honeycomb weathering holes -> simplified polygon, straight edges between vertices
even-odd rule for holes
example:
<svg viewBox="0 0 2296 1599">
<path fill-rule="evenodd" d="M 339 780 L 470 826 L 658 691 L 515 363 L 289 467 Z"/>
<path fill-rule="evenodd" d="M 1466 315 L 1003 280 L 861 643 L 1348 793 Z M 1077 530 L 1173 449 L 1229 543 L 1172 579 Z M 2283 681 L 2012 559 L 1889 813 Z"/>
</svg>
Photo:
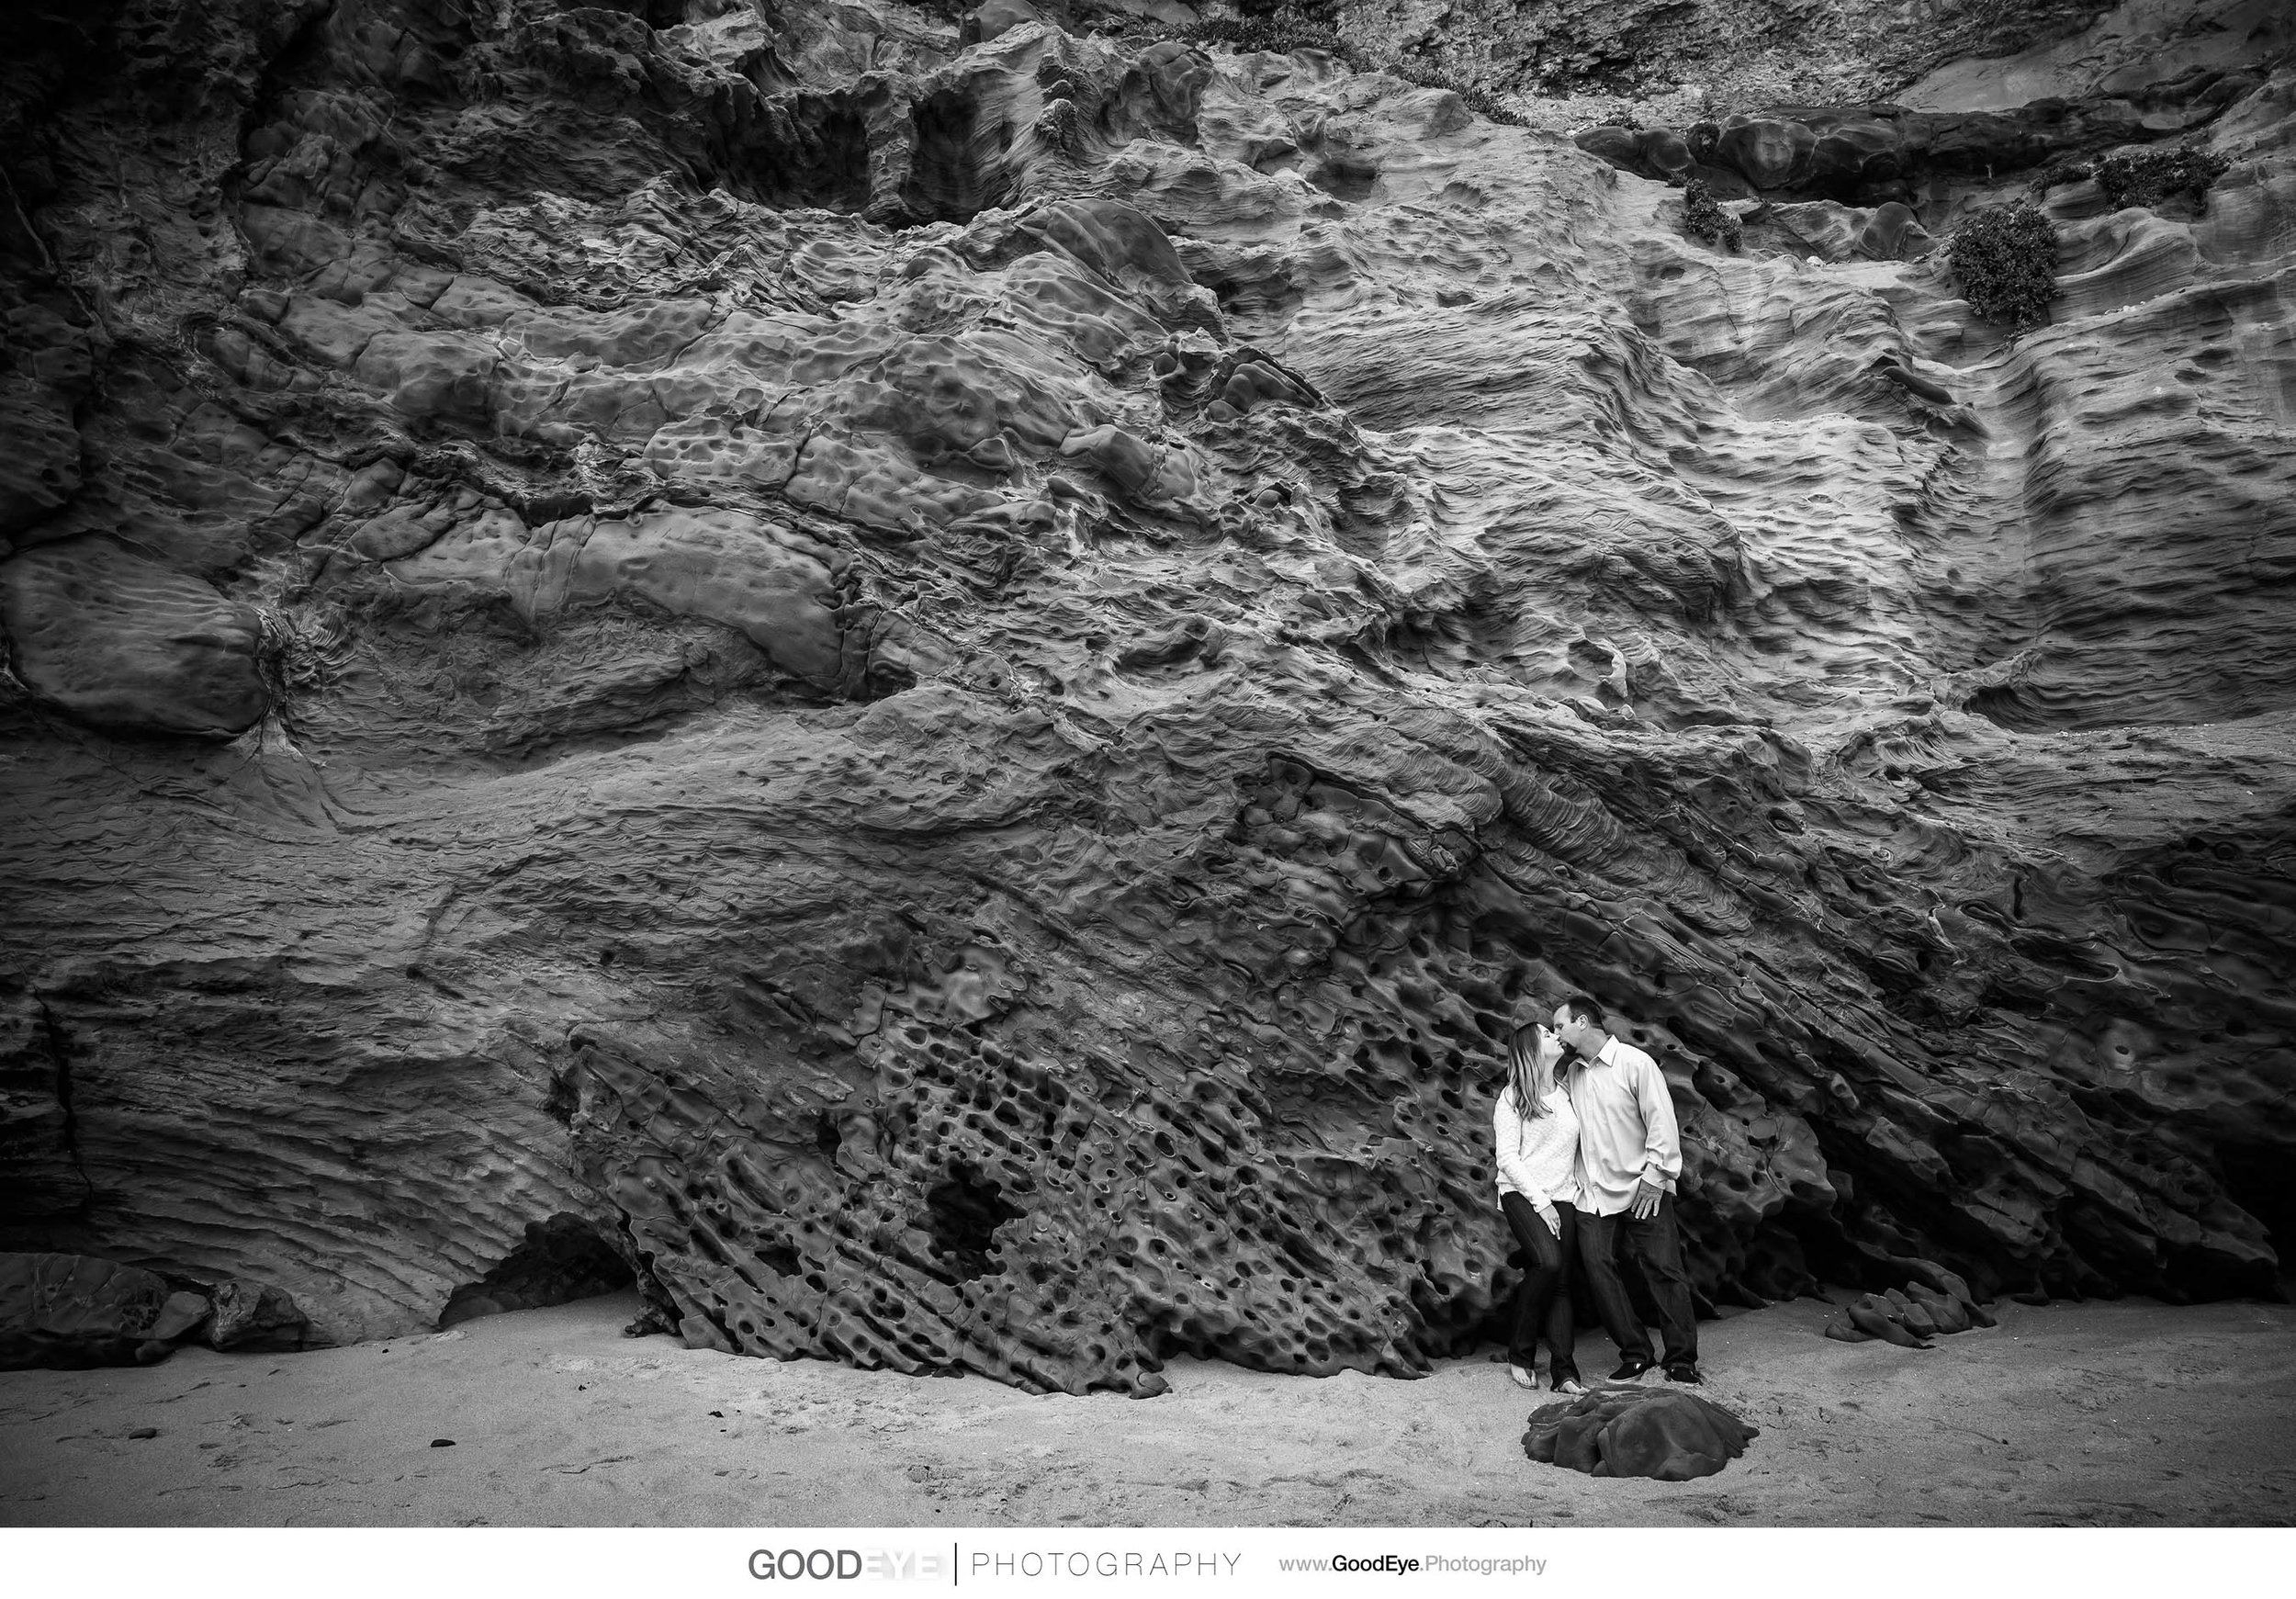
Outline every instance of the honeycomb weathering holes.
<svg viewBox="0 0 2296 1599">
<path fill-rule="evenodd" d="M 1001 1185 L 962 1158 L 951 1162 L 947 1177 L 927 1190 L 926 1199 L 934 1251 L 961 1282 L 990 1275 L 995 1269 L 988 1256 L 995 1246 L 996 1231 L 1006 1223 L 1021 1219 L 1026 1212 L 1005 1200 Z"/>
</svg>

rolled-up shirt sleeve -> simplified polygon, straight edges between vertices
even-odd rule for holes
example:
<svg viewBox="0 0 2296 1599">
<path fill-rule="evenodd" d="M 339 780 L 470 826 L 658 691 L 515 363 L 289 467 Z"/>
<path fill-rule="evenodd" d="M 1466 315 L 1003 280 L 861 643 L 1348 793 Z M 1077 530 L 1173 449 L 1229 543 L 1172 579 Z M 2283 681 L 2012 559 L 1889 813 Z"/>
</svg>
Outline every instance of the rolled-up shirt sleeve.
<svg viewBox="0 0 2296 1599">
<path fill-rule="evenodd" d="M 1637 1073 L 1637 1098 L 1645 1121 L 1645 1145 L 1641 1179 L 1667 1193 L 1674 1193 L 1683 1165 L 1679 1130 L 1669 1090 L 1660 1068 L 1646 1054 Z"/>
</svg>

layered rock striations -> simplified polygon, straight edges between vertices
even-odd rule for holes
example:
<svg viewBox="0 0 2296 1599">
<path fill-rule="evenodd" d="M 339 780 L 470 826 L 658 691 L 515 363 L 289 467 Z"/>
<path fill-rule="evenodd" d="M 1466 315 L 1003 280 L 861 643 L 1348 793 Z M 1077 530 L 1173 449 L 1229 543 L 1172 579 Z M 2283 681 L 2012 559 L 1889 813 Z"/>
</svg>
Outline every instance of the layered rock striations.
<svg viewBox="0 0 2296 1599">
<path fill-rule="evenodd" d="M 2015 342 L 1972 320 L 1935 265 L 1869 257 L 1855 195 L 1728 254 L 1683 237 L 1674 194 L 1549 135 L 1479 120 L 1450 92 L 1294 57 L 956 23 L 900 6 L 165 5 L 44 10 L 12 74 L 0 608 L 7 640 L 0 980 L 0 1247 L 101 1256 L 177 1280 L 274 1284 L 324 1338 L 371 1336 L 609 1275 L 578 1234 L 586 1222 L 690 1343 L 1148 1393 L 1175 1351 L 1285 1370 L 1414 1372 L 1478 1337 L 1511 1282 L 1484 1149 L 1504 1021 L 1523 997 L 1593 992 L 1665 1065 L 1684 1127 L 1692 1268 L 1713 1304 L 1955 1271 L 1975 1288 L 2201 1295 L 2270 1289 L 2296 1120 L 2296 689 L 2286 594 L 2296 555 L 2295 80 L 2267 67 L 2204 129 L 2230 165 L 2200 209 L 2099 211 L 2091 184 L 2051 190 L 2067 255 L 2054 323 Z M 1918 199 L 1938 223 L 1986 189 L 1968 175 Z"/>
</svg>

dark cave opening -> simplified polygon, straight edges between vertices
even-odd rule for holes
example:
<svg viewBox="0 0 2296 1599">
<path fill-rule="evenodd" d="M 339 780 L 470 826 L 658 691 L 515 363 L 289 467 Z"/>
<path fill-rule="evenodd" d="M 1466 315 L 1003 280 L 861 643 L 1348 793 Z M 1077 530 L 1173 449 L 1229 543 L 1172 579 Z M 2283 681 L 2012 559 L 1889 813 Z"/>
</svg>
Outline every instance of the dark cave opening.
<svg viewBox="0 0 2296 1599">
<path fill-rule="evenodd" d="M 858 210 L 866 205 L 870 195 L 868 125 L 861 110 L 843 96 L 834 96 L 826 101 L 810 129 L 820 161 L 808 168 L 818 202 L 827 208 Z"/>
<path fill-rule="evenodd" d="M 1345 152 L 1333 152 L 1317 163 L 1309 174 L 1310 182 L 1342 201 L 1359 203 L 1368 198 L 1378 186 L 1382 171 L 1376 162 Z"/>
<path fill-rule="evenodd" d="M 933 1254 L 947 1264 L 956 1280 L 970 1280 L 1000 1271 L 989 1259 L 996 1231 L 1007 1222 L 1019 1219 L 1026 1213 L 1004 1199 L 1000 1184 L 985 1177 L 968 1162 L 952 1160 L 948 1178 L 929 1189 L 926 1196 Z"/>
<path fill-rule="evenodd" d="M 2008 732 L 2043 732 L 2051 730 L 2051 717 L 2030 702 L 2014 685 L 1997 685 L 1978 691 L 1967 700 L 1965 709 Z"/>
<path fill-rule="evenodd" d="M 814 208 L 852 215 L 870 203 L 870 130 L 861 98 L 854 94 L 841 93 L 778 96 L 776 116 L 748 148 L 733 186 L 747 188 L 764 203 L 780 208 Z"/>
<path fill-rule="evenodd" d="M 978 211 L 1001 203 L 1010 185 L 1003 174 L 991 171 L 979 150 L 978 105 L 975 96 L 958 88 L 941 88 L 911 107 L 913 139 L 910 176 L 902 193 L 903 203 L 913 221 L 968 220 Z"/>
<path fill-rule="evenodd" d="M 553 1306 L 624 1289 L 635 1281 L 635 1270 L 589 1221 L 569 1212 L 557 1212 L 544 1222 L 526 1224 L 523 1241 L 481 1278 L 455 1289 L 440 1313 L 436 1325 L 443 1331 L 461 1322 L 506 1312 Z"/>
<path fill-rule="evenodd" d="M 613 11 L 635 17 L 645 22 L 648 28 L 658 31 L 682 25 L 687 19 L 688 0 L 580 0 L 580 4 Z M 574 4 L 563 9 L 578 9 Z"/>
<path fill-rule="evenodd" d="M 2242 1275 L 2228 1269 L 2223 1273 L 2222 1290 L 2250 1293 L 2284 1301 L 2296 1296 L 2296 1183 L 2291 1183 L 2284 1154 L 2266 1149 L 2226 1151 L 2221 1155 L 2224 1186 L 2231 1199 L 2261 1223 L 2278 1260 L 2276 1272 Z M 2205 1281 L 2196 1285 L 2203 1298 L 2219 1284 Z"/>
</svg>

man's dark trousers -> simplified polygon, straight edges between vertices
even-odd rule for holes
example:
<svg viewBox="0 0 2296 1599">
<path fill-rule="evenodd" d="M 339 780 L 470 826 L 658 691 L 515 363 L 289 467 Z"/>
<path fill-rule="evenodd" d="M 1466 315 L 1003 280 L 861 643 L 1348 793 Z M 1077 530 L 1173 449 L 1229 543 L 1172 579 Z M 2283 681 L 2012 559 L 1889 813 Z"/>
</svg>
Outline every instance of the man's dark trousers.
<svg viewBox="0 0 2296 1599">
<path fill-rule="evenodd" d="M 1621 1241 L 1643 1270 L 1657 1306 L 1668 1366 L 1696 1363 L 1696 1331 L 1689 1282 L 1683 1268 L 1672 1195 L 1662 1196 L 1656 1214 L 1646 1220 L 1635 1220 L 1631 1208 L 1601 1217 L 1581 1210 L 1577 1217 L 1579 1251 L 1599 1316 L 1624 1358 L 1649 1364 L 1653 1358 L 1649 1336 L 1619 1276 L 1615 1258 Z"/>
</svg>

